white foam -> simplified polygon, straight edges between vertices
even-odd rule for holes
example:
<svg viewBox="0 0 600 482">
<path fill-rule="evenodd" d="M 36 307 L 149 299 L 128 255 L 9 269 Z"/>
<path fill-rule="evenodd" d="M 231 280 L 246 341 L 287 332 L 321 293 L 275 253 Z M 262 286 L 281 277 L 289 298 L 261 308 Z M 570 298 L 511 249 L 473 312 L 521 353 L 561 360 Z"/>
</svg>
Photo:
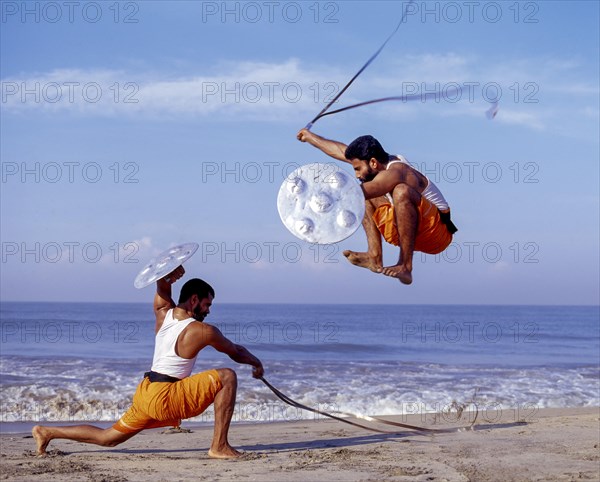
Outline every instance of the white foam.
<svg viewBox="0 0 600 482">
<path fill-rule="evenodd" d="M 491 417 L 493 411 L 502 410 L 519 417 L 534 416 L 539 408 L 554 407 L 600 406 L 598 366 L 565 368 L 549 367 L 505 368 L 392 362 L 326 362 L 316 361 L 268 361 L 266 378 L 286 395 L 303 404 L 327 412 L 344 412 L 371 415 L 420 415 L 430 422 L 430 414 L 447 411 L 452 407 L 452 402 L 468 403 L 478 388 L 476 400 L 482 418 Z M 99 364 L 93 361 L 57 360 L 53 363 L 31 361 L 26 365 L 22 359 L 2 359 L 2 388 L 0 392 L 1 422 L 36 421 L 114 421 L 128 408 L 143 371 L 143 363 L 125 367 Z M 260 422 L 323 418 L 312 413 L 285 406 L 261 382 L 254 380 L 239 386 L 235 421 Z M 226 361 L 220 360 L 204 360 L 201 369 L 225 366 Z M 191 421 L 207 422 L 212 420 L 211 410 Z"/>
</svg>

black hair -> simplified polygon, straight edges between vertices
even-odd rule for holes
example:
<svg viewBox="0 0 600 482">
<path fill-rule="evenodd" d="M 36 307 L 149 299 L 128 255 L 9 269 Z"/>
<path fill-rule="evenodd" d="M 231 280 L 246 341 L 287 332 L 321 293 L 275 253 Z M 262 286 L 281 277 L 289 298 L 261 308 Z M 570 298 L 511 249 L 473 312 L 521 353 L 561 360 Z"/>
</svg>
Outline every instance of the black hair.
<svg viewBox="0 0 600 482">
<path fill-rule="evenodd" d="M 189 280 L 182 286 L 179 299 L 179 304 L 184 303 L 189 300 L 190 297 L 195 294 L 201 299 L 208 298 L 210 294 L 213 298 L 215 295 L 214 289 L 206 282 L 198 278 L 194 278 Z"/>
<path fill-rule="evenodd" d="M 367 135 L 359 137 L 350 143 L 345 151 L 345 156 L 347 160 L 358 159 L 364 161 L 368 161 L 373 157 L 383 164 L 387 164 L 389 160 L 389 155 L 383 148 L 377 139 L 370 135 Z"/>
</svg>

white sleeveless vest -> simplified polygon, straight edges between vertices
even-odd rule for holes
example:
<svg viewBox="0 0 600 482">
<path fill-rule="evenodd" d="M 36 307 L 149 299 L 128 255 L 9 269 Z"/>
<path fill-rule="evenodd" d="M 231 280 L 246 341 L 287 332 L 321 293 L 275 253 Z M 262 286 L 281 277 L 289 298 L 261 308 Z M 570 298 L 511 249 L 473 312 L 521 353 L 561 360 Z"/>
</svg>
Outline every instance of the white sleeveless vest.
<svg viewBox="0 0 600 482">
<path fill-rule="evenodd" d="M 420 194 L 426 199 L 436 206 L 440 211 L 445 212 L 449 210 L 449 206 L 447 202 L 439 189 L 428 177 L 423 174 L 428 183 L 425 190 Z M 420 172 L 413 166 L 401 155 L 390 156 L 390 160 L 387 165 L 386 169 L 389 169 L 389 166 L 395 163 L 402 163 L 407 165 Z M 391 204 L 393 204 L 393 200 L 389 194 L 385 194 Z"/>
<path fill-rule="evenodd" d="M 178 356 L 175 351 L 176 342 L 182 331 L 191 323 L 197 320 L 190 318 L 183 320 L 176 320 L 173 316 L 173 308 L 167 312 L 163 323 L 155 338 L 155 347 L 152 367 L 152 371 L 181 379 L 188 377 L 191 373 L 195 364 L 196 358 L 188 359 Z"/>
</svg>

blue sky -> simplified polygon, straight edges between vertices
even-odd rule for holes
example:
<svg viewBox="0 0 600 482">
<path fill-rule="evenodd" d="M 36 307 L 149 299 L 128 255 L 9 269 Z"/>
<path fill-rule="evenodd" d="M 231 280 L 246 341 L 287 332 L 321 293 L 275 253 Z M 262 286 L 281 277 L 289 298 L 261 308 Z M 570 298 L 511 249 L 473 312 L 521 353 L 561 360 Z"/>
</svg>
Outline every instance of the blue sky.
<svg viewBox="0 0 600 482">
<path fill-rule="evenodd" d="M 219 302 L 547 304 L 599 304 L 599 2 L 314 2 L 1 2 L 1 218 L 2 266 L 0 278 L 1 300 L 98 301 L 148 301 L 153 289 L 134 290 L 132 280 L 146 261 L 173 244 L 196 241 L 201 248 L 185 266 L 189 275 L 204 278 L 215 286 Z M 446 89 L 457 83 L 472 85 L 459 101 L 383 103 L 324 118 L 315 123 L 314 132 L 346 143 L 367 132 L 378 138 L 389 152 L 402 154 L 437 182 L 450 204 L 459 230 L 451 247 L 439 257 L 416 254 L 412 286 L 349 265 L 341 253 L 345 249 L 362 250 L 366 243 L 361 231 L 335 246 L 313 246 L 294 238 L 281 223 L 276 208 L 276 195 L 286 174 L 301 164 L 329 161 L 324 155 L 294 139 L 296 134 L 356 72 L 396 26 L 404 8 L 409 8 L 408 18 L 377 59 L 339 100 L 338 106 L 386 96 Z M 483 114 L 497 96 L 501 107 L 493 122 Z M 396 261 L 397 249 L 388 246 L 383 254 L 386 265 Z"/>
</svg>

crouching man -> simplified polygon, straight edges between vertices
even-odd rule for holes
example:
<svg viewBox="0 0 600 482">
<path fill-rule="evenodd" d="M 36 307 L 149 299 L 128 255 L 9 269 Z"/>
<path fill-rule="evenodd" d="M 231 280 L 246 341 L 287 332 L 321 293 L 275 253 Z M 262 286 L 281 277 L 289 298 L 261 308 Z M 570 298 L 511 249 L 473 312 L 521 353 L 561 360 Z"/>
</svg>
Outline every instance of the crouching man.
<svg viewBox="0 0 600 482">
<path fill-rule="evenodd" d="M 111 447 L 118 445 L 145 429 L 169 426 L 178 427 L 182 419 L 194 418 L 214 403 L 214 435 L 208 455 L 214 458 L 234 458 L 242 455 L 228 443 L 228 432 L 236 401 L 237 381 L 236 373 L 228 368 L 214 369 L 191 375 L 198 353 L 208 345 L 229 356 L 233 361 L 253 366 L 253 377 L 260 378 L 263 374 L 263 364 L 243 346 L 235 344 L 227 338 L 215 327 L 202 321 L 208 316 L 215 294 L 213 288 L 203 280 L 191 279 L 182 286 L 178 304 L 172 300 L 171 285 L 185 273 L 181 266 L 157 282 L 157 291 L 154 299 L 155 327 L 156 337 L 152 369 L 145 374 L 134 395 L 131 407 L 126 412 L 112 427 L 105 429 L 89 425 L 51 427 L 47 426 L 34 426 L 32 433 L 36 441 L 38 455 L 45 455 L 49 441 L 56 439 L 65 439 Z"/>
</svg>

